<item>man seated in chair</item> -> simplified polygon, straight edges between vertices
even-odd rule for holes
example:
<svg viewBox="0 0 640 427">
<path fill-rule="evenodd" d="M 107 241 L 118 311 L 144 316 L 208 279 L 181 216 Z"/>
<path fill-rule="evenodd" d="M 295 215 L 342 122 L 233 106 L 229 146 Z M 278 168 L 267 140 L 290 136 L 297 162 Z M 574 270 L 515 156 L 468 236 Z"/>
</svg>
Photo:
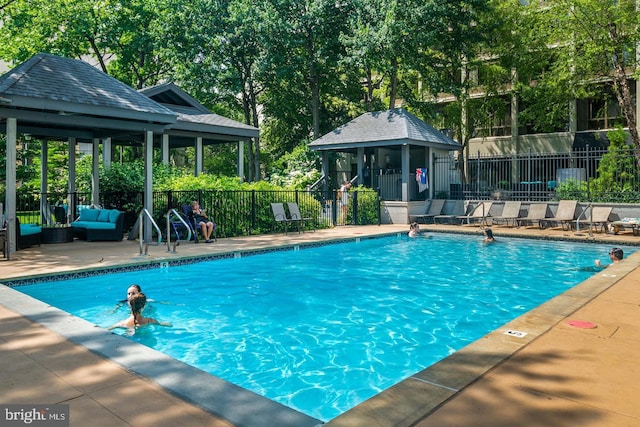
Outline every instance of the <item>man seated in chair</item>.
<svg viewBox="0 0 640 427">
<path fill-rule="evenodd" d="M 196 224 L 200 226 L 202 233 L 206 243 L 212 243 L 211 236 L 213 232 L 215 226 L 213 222 L 209 220 L 204 210 L 202 210 L 200 206 L 198 201 L 193 201 L 191 204 L 192 211 L 194 218 Z"/>
</svg>

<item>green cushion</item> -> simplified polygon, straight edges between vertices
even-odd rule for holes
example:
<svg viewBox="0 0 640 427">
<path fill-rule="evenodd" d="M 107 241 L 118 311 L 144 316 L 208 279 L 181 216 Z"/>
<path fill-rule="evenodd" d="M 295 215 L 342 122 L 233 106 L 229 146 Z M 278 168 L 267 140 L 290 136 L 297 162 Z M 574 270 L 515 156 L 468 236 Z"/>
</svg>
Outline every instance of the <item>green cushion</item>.
<svg viewBox="0 0 640 427">
<path fill-rule="evenodd" d="M 112 209 L 109 216 L 109 222 L 114 223 L 116 223 L 118 218 L 121 212 L 116 209 Z"/>
<path fill-rule="evenodd" d="M 79 221 L 96 221 L 100 213 L 100 210 L 96 209 L 85 209 L 80 212 L 80 216 L 78 220 Z"/>
<path fill-rule="evenodd" d="M 111 212 L 111 210 L 107 209 L 101 209 L 100 211 L 99 209 L 99 214 L 97 218 L 97 221 L 104 222 L 109 222 L 109 216 Z"/>
</svg>

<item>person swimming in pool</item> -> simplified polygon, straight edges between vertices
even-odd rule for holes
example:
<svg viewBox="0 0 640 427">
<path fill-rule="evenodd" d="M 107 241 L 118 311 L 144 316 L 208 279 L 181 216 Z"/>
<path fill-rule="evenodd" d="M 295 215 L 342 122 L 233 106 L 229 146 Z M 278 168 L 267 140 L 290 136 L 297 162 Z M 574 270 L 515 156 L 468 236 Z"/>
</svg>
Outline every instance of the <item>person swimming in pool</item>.
<svg viewBox="0 0 640 427">
<path fill-rule="evenodd" d="M 619 248 L 613 247 L 609 252 L 609 257 L 611 261 L 611 265 L 616 263 L 622 260 L 624 255 L 623 250 Z M 596 267 L 603 268 L 605 268 L 609 265 L 602 265 L 600 260 L 596 258 L 595 263 Z"/>
<path fill-rule="evenodd" d="M 483 241 L 486 244 L 492 243 L 496 242 L 492 231 L 489 227 L 485 227 L 483 231 L 485 237 Z"/>
<path fill-rule="evenodd" d="M 420 225 L 416 222 L 414 222 L 410 224 L 410 226 L 408 234 L 409 237 L 415 237 L 419 236 L 421 232 L 419 226 Z"/>
<path fill-rule="evenodd" d="M 153 318 L 147 318 L 142 315 L 142 313 L 147 301 L 146 296 L 141 291 L 131 297 L 129 300 L 129 304 L 131 308 L 131 314 L 128 318 L 113 325 L 108 328 L 109 330 L 117 328 L 135 328 L 151 324 L 157 324 L 163 326 L 173 326 L 167 322 L 160 322 Z"/>
</svg>

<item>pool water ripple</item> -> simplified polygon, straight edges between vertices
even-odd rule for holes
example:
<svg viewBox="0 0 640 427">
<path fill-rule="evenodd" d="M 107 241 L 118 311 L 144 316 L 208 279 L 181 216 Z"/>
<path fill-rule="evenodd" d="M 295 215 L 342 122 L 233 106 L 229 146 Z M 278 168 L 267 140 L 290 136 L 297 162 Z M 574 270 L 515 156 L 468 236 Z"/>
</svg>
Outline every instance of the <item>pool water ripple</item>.
<svg viewBox="0 0 640 427">
<path fill-rule="evenodd" d="M 606 258 L 607 246 L 504 238 L 492 245 L 483 245 L 480 236 L 439 235 L 411 240 L 404 235 L 295 251 L 285 251 L 164 268 L 23 286 L 17 289 L 105 328 L 127 316 L 127 307 L 115 308 L 116 301 L 124 297 L 128 283 L 138 283 L 152 300 L 144 315 L 174 323 L 172 328 L 153 326 L 141 328 L 130 338 L 208 372 L 322 420 L 327 421 L 381 391 L 432 364 L 594 274 L 579 268 L 592 265 L 595 258 Z M 635 249 L 624 248 L 628 254 Z"/>
</svg>

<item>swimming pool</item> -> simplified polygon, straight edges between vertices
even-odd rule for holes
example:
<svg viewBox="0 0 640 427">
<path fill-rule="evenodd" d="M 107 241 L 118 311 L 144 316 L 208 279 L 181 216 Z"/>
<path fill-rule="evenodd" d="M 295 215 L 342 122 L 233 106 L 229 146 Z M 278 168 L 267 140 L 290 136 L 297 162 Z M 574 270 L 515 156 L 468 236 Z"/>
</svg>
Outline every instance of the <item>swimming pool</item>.
<svg viewBox="0 0 640 427">
<path fill-rule="evenodd" d="M 126 316 L 124 309 L 114 311 L 115 301 L 123 297 L 128 283 L 137 282 L 154 301 L 146 314 L 175 323 L 173 328 L 144 328 L 132 338 L 216 375 L 326 421 L 363 400 L 431 364 L 592 275 L 579 269 L 593 264 L 593 258 L 606 258 L 609 246 L 507 239 L 485 247 L 476 236 L 435 235 L 430 239 L 409 239 L 403 236 L 332 245 L 182 266 L 21 287 L 17 289 L 104 327 Z"/>
</svg>

